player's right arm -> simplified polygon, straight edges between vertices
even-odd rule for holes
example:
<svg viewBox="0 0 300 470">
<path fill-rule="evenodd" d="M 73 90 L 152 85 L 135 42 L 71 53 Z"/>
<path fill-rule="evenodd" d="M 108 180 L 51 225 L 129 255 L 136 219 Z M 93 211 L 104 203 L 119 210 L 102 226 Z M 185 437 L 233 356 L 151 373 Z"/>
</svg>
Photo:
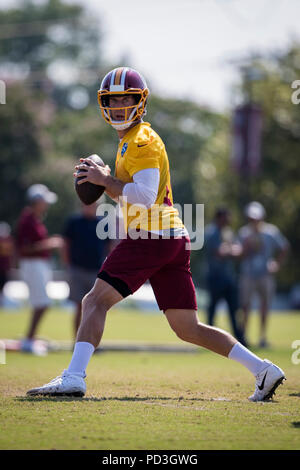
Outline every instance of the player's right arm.
<svg viewBox="0 0 300 470">
<path fill-rule="evenodd" d="M 119 197 L 122 196 L 123 189 L 125 185 L 125 183 L 115 177 L 110 175 L 110 177 L 107 181 L 105 192 L 110 198 L 116 202 L 119 202 Z"/>
<path fill-rule="evenodd" d="M 84 178 L 78 181 L 78 185 L 88 182 L 97 185 L 103 186 L 106 188 L 105 191 L 113 200 L 117 200 L 122 193 L 124 187 L 126 183 L 115 177 L 110 174 L 111 170 L 108 165 L 104 166 L 105 167 L 98 165 L 87 157 L 87 159 L 81 158 L 80 161 L 81 163 L 74 168 L 79 171 L 84 170 Z M 78 176 L 75 172 L 72 176 Z M 84 162 L 88 161 L 89 165 Z"/>
</svg>

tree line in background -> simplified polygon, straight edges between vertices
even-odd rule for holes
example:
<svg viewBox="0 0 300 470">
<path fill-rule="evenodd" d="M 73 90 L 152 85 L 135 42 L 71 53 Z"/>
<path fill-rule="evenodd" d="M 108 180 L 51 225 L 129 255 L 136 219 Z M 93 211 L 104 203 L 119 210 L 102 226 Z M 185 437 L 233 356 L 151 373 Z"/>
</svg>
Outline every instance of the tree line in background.
<svg viewBox="0 0 300 470">
<path fill-rule="evenodd" d="M 113 169 L 117 143 L 117 135 L 101 118 L 97 100 L 97 91 L 102 75 L 115 66 L 134 64 L 109 64 L 102 60 L 104 43 L 101 26 L 88 16 L 82 6 L 66 4 L 61 0 L 49 0 L 41 5 L 25 1 L 17 8 L 0 11 L 0 77 L 4 79 L 7 86 L 6 105 L 0 105 L 0 196 L 1 200 L 0 217 L 14 227 L 16 219 L 24 205 L 26 188 L 33 183 L 44 183 L 59 195 L 59 201 L 49 211 L 47 222 L 50 233 L 60 233 L 67 216 L 76 209 L 78 202 L 74 189 L 73 172 L 74 166 L 80 157 L 97 152 Z M 281 289 L 287 289 L 300 278 L 300 174 L 299 155 L 300 133 L 300 106 L 291 103 L 291 83 L 300 77 L 300 45 L 294 43 L 286 53 L 274 53 L 271 58 L 251 59 L 248 66 L 261 71 L 261 79 L 251 81 L 251 99 L 260 105 L 263 113 L 262 160 L 258 174 L 247 179 L 233 170 L 230 160 L 231 148 L 231 115 L 219 113 L 190 101 L 150 95 L 147 118 L 165 142 L 170 161 L 174 201 L 182 205 L 200 203 L 205 205 L 205 222 L 209 222 L 218 206 L 227 206 L 232 212 L 234 229 L 245 223 L 241 195 L 247 183 L 247 197 L 251 200 L 258 200 L 265 206 L 268 221 L 277 225 L 291 242 L 291 254 L 279 277 Z M 196 284 L 201 284 L 203 279 L 203 250 L 192 252 L 192 269 Z M 236 92 L 246 99 L 246 83 Z"/>
</svg>

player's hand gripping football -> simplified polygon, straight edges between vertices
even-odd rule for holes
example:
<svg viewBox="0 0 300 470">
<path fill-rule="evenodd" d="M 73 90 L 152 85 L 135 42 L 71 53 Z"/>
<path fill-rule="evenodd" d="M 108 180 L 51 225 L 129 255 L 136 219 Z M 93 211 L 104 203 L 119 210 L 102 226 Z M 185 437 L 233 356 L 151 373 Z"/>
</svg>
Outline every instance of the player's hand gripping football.
<svg viewBox="0 0 300 470">
<path fill-rule="evenodd" d="M 79 185 L 84 183 L 89 182 L 93 184 L 102 186 L 106 186 L 106 178 L 111 172 L 109 165 L 101 166 L 95 163 L 92 159 L 88 158 L 80 158 L 80 164 L 75 166 L 76 172 L 74 172 L 73 176 L 77 177 L 82 177 L 77 184 Z M 88 161 L 88 164 L 84 163 Z"/>
</svg>

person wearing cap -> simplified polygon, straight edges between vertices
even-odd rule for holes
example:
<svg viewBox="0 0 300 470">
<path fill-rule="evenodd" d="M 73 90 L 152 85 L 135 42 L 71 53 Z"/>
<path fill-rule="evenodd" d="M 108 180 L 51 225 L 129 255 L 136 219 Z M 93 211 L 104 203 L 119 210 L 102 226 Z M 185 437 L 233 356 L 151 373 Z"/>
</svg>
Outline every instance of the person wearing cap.
<svg viewBox="0 0 300 470">
<path fill-rule="evenodd" d="M 259 347 L 268 347 L 268 344 L 266 335 L 268 315 L 275 290 L 275 281 L 274 276 L 278 271 L 288 252 L 289 244 L 287 240 L 276 226 L 265 222 L 266 213 L 264 208 L 261 203 L 254 201 L 248 204 L 245 208 L 245 215 L 248 223 L 239 230 L 239 238 L 242 245 L 242 257 L 240 267 L 240 295 L 241 307 L 243 314 L 243 323 L 244 335 L 246 331 L 253 297 L 257 295 L 259 299 L 260 325 L 260 336 Z"/>
<path fill-rule="evenodd" d="M 16 236 L 16 244 L 19 261 L 20 277 L 28 286 L 29 292 L 29 300 L 32 307 L 32 316 L 26 336 L 22 342 L 22 350 L 29 352 L 35 352 L 35 337 L 38 326 L 50 302 L 46 289 L 46 285 L 52 279 L 52 270 L 49 262 L 51 253 L 54 249 L 61 249 L 63 245 L 63 238 L 57 235 L 49 237 L 47 229 L 43 222 L 43 219 L 49 206 L 57 201 L 57 195 L 49 190 L 46 185 L 38 184 L 34 184 L 28 188 L 27 193 L 28 204 L 22 212 L 17 223 Z"/>
<path fill-rule="evenodd" d="M 233 333 L 240 342 L 245 345 L 245 341 L 237 320 L 238 304 L 238 282 L 234 264 L 234 260 L 240 256 L 241 248 L 231 228 L 231 215 L 229 210 L 225 207 L 221 207 L 216 210 L 213 221 L 206 227 L 205 232 L 204 252 L 206 260 L 206 283 L 209 299 L 207 311 L 207 320 L 209 325 L 214 325 L 217 304 L 222 300 L 226 301 L 227 306 Z"/>
</svg>

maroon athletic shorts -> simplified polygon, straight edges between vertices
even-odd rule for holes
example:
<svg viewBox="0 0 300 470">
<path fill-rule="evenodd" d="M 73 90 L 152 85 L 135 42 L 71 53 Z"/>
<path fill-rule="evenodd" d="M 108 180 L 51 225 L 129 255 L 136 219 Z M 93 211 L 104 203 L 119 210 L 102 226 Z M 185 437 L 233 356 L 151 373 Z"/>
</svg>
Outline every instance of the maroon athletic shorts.
<svg viewBox="0 0 300 470">
<path fill-rule="evenodd" d="M 147 239 L 139 238 L 135 240 L 128 237 L 120 242 L 105 260 L 97 276 L 111 285 L 124 297 L 134 293 L 138 289 L 149 279 L 160 310 L 164 311 L 168 309 L 190 309 L 197 310 L 196 296 L 190 268 L 190 241 L 188 237 L 178 238 L 174 237 L 169 239 L 163 238 Z"/>
</svg>

